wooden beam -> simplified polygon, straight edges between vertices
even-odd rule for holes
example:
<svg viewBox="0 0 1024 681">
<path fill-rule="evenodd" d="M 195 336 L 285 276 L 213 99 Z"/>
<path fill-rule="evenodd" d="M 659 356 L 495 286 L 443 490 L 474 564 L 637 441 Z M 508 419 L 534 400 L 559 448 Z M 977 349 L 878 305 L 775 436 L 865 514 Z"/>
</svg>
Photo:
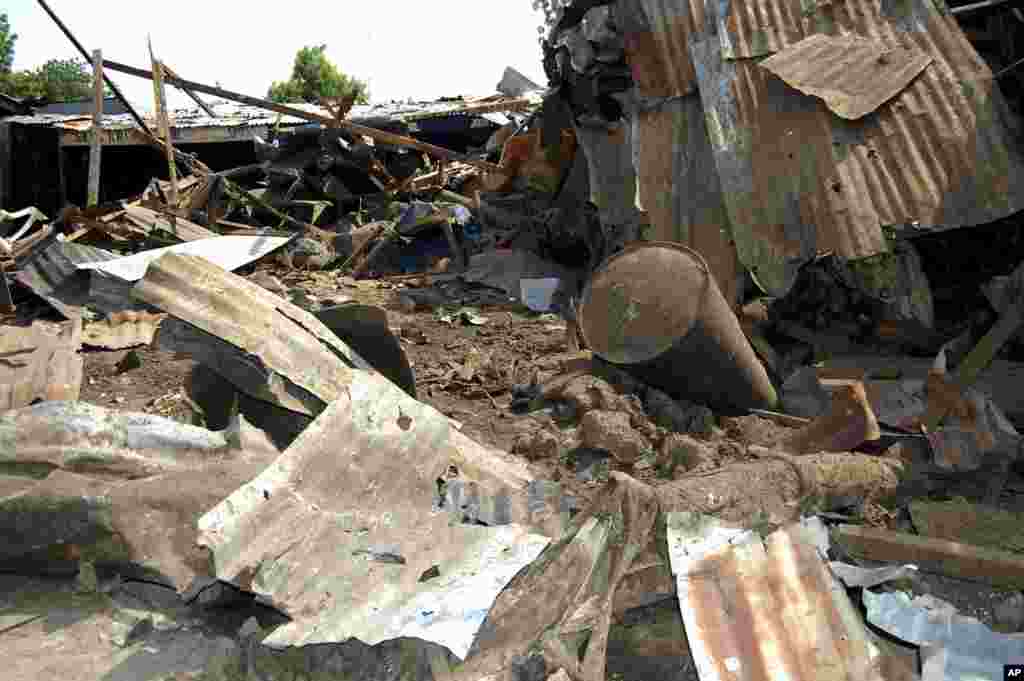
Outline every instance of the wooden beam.
<svg viewBox="0 0 1024 681">
<path fill-rule="evenodd" d="M 218 97 L 313 122 L 317 122 L 330 127 L 336 125 L 352 133 L 365 136 L 385 144 L 420 150 L 432 156 L 450 161 L 459 161 L 489 171 L 499 171 L 500 167 L 495 164 L 478 160 L 450 150 L 404 136 L 368 127 L 345 120 L 339 122 L 331 116 L 306 111 L 285 105 L 219 88 L 167 75 L 163 80 L 175 86 Z M 105 68 L 114 71 L 152 80 L 153 72 L 104 59 Z"/>
<path fill-rule="evenodd" d="M 833 530 L 836 540 L 853 556 L 876 561 L 916 564 L 923 570 L 961 579 L 1017 589 L 1024 588 L 1024 557 L 1018 554 L 961 543 L 880 529 L 849 525 L 841 525 Z"/>
<path fill-rule="evenodd" d="M 174 211 L 178 206 L 178 193 L 177 172 L 174 155 L 171 143 L 170 127 L 166 104 L 166 99 L 163 78 L 163 68 L 161 62 L 153 59 L 153 71 L 155 75 L 153 80 L 156 109 L 160 134 L 165 142 L 170 186 L 168 195 L 170 207 Z"/>
<path fill-rule="evenodd" d="M 95 207 L 99 202 L 100 179 L 104 104 L 104 90 L 102 50 L 94 50 L 93 55 L 94 107 L 91 131 L 88 179 L 87 207 Z"/>
</svg>

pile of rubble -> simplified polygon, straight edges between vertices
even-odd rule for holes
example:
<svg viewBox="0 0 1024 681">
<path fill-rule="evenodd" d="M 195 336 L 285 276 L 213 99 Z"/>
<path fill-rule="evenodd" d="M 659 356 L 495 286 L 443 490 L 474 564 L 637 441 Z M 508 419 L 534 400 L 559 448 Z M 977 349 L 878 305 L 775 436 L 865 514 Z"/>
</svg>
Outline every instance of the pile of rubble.
<svg viewBox="0 0 1024 681">
<path fill-rule="evenodd" d="M 14 654 L 14 678 L 459 680 L 600 681 L 607 679 L 1002 679 L 1003 665 L 1024 664 L 1024 540 L 1019 540 L 1024 363 L 1018 351 L 1024 314 L 1024 252 L 1009 247 L 963 280 L 938 288 L 936 251 L 966 244 L 969 232 L 1022 233 L 1021 148 L 1009 133 L 1013 113 L 954 19 L 926 3 L 889 7 L 826 4 L 801 12 L 742 14 L 767 2 L 734 3 L 697 18 L 685 2 L 581 2 L 561 9 L 545 46 L 552 87 L 541 94 L 510 70 L 497 97 L 455 105 L 460 112 L 506 112 L 508 120 L 479 147 L 458 151 L 435 145 L 394 119 L 350 118 L 351 101 L 313 112 L 182 80 L 155 61 L 152 72 L 98 60 L 102 66 L 311 122 L 257 141 L 260 162 L 218 171 L 175 148 L 162 115 L 158 135 L 137 129 L 168 162 L 168 180 L 154 178 L 142 194 L 47 215 L 33 206 L 0 217 L 0 635 Z M 164 402 L 93 404 L 89 362 L 102 353 L 119 352 L 115 375 L 125 377 L 156 358 L 155 349 L 191 364 L 159 387 L 180 410 L 163 416 Z M 827 93 L 810 55 L 849 66 Z M 785 22 L 817 14 L 869 40 Z M 943 136 L 932 119 L 940 111 L 956 111 L 963 126 Z M 949 312 L 964 300 L 981 301 L 970 318 Z M 925 131 L 913 146 L 907 117 Z M 867 88 L 860 66 L 880 71 Z"/>
</svg>

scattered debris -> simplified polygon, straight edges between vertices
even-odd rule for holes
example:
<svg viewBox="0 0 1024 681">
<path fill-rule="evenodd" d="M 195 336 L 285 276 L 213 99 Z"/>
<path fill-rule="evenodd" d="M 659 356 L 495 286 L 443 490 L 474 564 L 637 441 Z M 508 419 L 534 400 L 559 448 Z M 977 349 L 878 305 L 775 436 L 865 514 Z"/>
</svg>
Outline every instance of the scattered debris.
<svg viewBox="0 0 1024 681">
<path fill-rule="evenodd" d="M 422 681 L 784 678 L 919 679 L 989 678 L 1018 651 L 1024 620 L 1024 541 L 1019 535 L 1024 373 L 1021 151 L 1012 134 L 1020 96 L 1010 89 L 1021 15 L 1012 7 L 870 7 L 856 0 L 795 13 L 767 11 L 765 1 L 708 7 L 703 19 L 675 0 L 612 5 L 562 1 L 542 39 L 547 89 L 507 68 L 493 97 L 366 105 L 331 97 L 318 105 L 279 104 L 181 78 L 152 55 L 153 71 L 93 58 L 102 71 L 154 80 L 157 114 L 24 116 L 25 102 L 0 123 L 0 178 L 0 201 L 25 209 L 0 213 L 0 524 L 0 570 L 62 577 L 54 605 L 97 628 L 107 677 L 287 678 L 356 669 L 359 681 Z M 168 180 L 117 170 L 118 154 L 104 151 L 104 203 L 69 204 L 68 183 L 85 186 L 66 159 L 88 146 L 156 148 Z M 0 626 L 26 679 L 38 677 L 26 643 L 53 629 L 53 614 L 21 602 L 35 581 L 0 590 Z M 183 88 L 200 108 L 168 112 L 162 84 Z M 250 156 L 225 163 L 206 143 L 244 140 Z M 54 659 L 84 661 L 80 627 L 63 624 L 73 637 Z M 975 607 L 968 596 L 988 587 L 1016 590 Z M 832 36 L 833 19 L 854 32 Z"/>
</svg>

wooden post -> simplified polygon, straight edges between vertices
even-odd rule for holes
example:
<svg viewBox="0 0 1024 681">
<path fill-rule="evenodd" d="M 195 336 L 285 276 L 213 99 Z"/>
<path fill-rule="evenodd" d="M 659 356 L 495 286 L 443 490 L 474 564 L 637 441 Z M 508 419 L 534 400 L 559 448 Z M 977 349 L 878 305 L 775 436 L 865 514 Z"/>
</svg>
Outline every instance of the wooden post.
<svg viewBox="0 0 1024 681">
<path fill-rule="evenodd" d="M 88 179 L 88 192 L 87 207 L 93 207 L 99 204 L 100 177 L 102 146 L 102 140 L 104 105 L 104 87 L 102 50 L 95 50 L 93 54 L 94 106 L 90 144 L 90 149 Z"/>
<path fill-rule="evenodd" d="M 177 173 L 170 131 L 169 119 L 166 104 L 166 99 L 163 78 L 163 68 L 160 61 L 153 59 L 153 78 L 156 109 L 159 133 L 163 138 L 166 145 L 166 154 L 168 165 L 170 187 L 169 194 L 169 201 L 172 212 L 178 208 L 178 196 Z"/>
</svg>

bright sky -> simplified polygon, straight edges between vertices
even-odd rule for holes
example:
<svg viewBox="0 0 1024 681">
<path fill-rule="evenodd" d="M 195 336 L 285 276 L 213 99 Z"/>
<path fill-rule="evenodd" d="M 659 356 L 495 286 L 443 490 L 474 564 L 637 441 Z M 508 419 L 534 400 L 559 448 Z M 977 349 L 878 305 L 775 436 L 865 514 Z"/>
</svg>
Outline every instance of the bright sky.
<svg viewBox="0 0 1024 681">
<path fill-rule="evenodd" d="M 400 99 L 432 100 L 442 96 L 493 94 L 506 66 L 512 66 L 542 86 L 545 82 L 537 37 L 542 15 L 531 8 L 531 0 L 346 0 L 265 4 L 236 0 L 177 0 L 167 3 L 126 0 L 47 0 L 48 4 L 87 50 L 102 49 L 104 58 L 148 69 L 147 34 L 152 38 L 155 55 L 184 78 L 263 98 L 272 80 L 287 80 L 298 48 L 326 43 L 328 56 L 346 73 L 369 82 L 373 102 Z M 4 0 L 0 10 L 7 12 L 13 31 L 19 35 L 15 48 L 14 69 L 32 68 L 51 58 L 78 58 L 79 54 L 35 0 Z M 152 87 L 148 80 L 112 73 L 114 81 L 139 109 L 152 109 Z M 191 100 L 173 88 L 168 88 L 169 106 L 191 106 Z"/>
</svg>

